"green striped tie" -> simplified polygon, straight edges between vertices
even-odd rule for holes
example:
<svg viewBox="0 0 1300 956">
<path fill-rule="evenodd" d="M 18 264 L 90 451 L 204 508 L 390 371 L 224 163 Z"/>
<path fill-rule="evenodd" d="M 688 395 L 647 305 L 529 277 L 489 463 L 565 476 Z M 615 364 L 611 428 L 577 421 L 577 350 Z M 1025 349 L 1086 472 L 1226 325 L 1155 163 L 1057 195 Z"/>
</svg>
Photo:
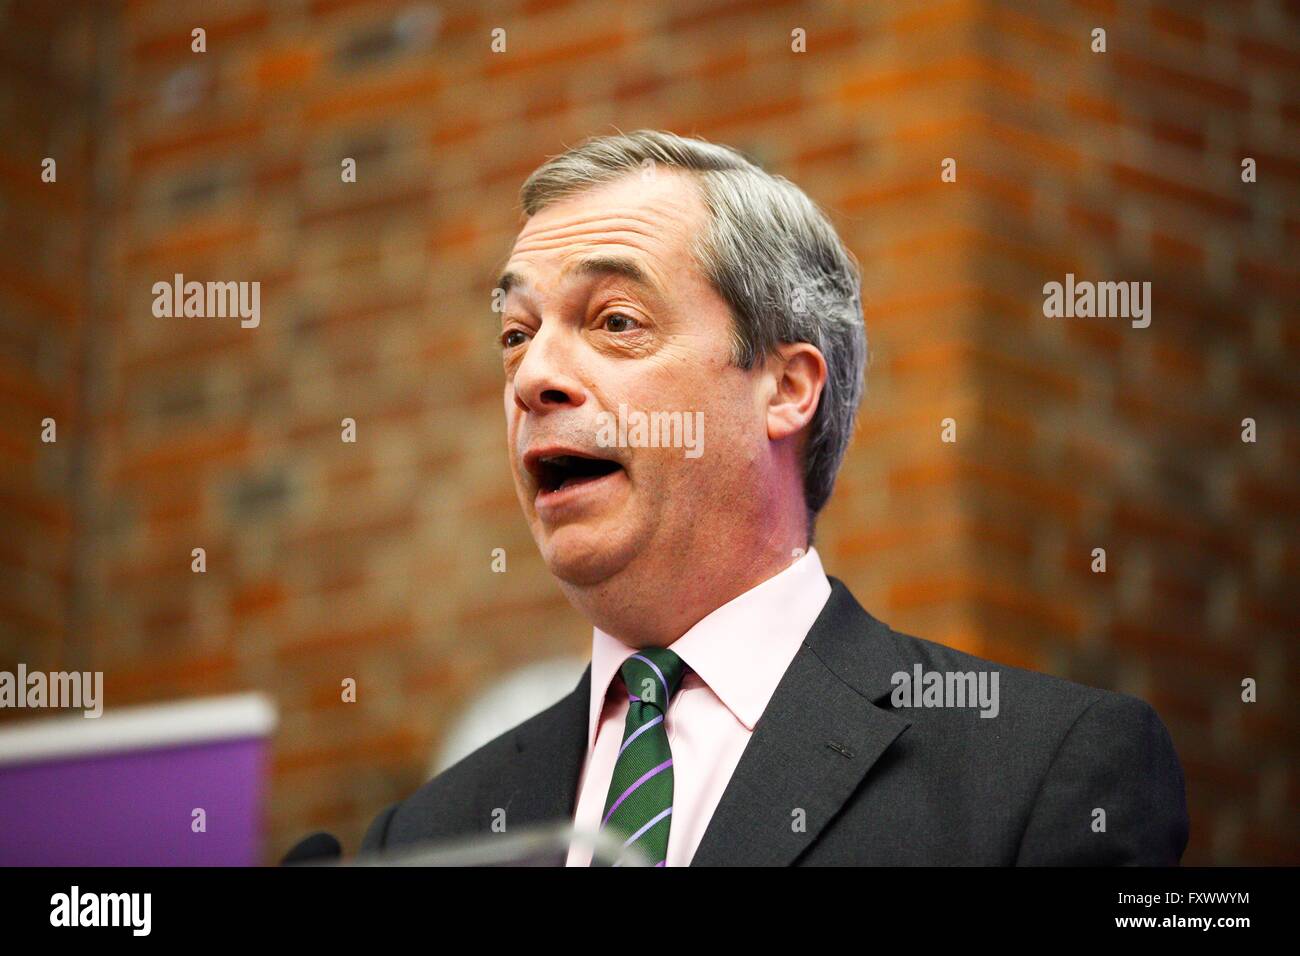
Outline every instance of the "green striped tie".
<svg viewBox="0 0 1300 956">
<path fill-rule="evenodd" d="M 680 686 L 686 666 L 674 652 L 665 648 L 652 647 L 639 650 L 623 664 L 620 672 L 629 695 L 629 704 L 623 741 L 615 764 L 602 821 L 602 828 L 619 837 L 624 847 L 633 847 L 656 866 L 665 866 L 673 801 L 673 764 L 664 718 L 669 703 Z"/>
</svg>

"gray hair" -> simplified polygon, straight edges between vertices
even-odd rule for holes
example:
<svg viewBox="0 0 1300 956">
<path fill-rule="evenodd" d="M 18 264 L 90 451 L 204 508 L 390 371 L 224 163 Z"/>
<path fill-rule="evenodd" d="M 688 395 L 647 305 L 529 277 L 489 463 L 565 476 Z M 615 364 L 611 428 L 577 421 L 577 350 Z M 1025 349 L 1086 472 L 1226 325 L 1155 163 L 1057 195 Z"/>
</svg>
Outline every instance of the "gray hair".
<svg viewBox="0 0 1300 956">
<path fill-rule="evenodd" d="M 804 488 L 810 536 L 814 520 L 827 501 L 850 439 L 863 389 L 867 348 L 857 263 L 821 210 L 791 181 L 767 172 L 732 148 L 662 131 L 642 130 L 592 138 L 542 164 L 523 184 L 520 195 L 523 211 L 529 217 L 559 199 L 657 165 L 692 172 L 711 217 L 710 227 L 694 240 L 693 253 L 703 273 L 733 312 L 733 362 L 748 370 L 783 343 L 806 342 L 819 349 L 829 371 L 811 427 L 804 463 Z"/>
</svg>

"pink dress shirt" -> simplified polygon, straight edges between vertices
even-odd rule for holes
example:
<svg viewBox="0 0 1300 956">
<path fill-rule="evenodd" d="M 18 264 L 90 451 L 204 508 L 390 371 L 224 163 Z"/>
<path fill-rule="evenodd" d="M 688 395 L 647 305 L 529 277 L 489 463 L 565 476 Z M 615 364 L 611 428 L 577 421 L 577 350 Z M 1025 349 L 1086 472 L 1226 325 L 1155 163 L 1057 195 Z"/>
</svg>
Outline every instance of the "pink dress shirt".
<svg viewBox="0 0 1300 956">
<path fill-rule="evenodd" d="M 712 612 L 669 646 L 690 668 L 666 713 L 664 721 L 673 757 L 674 791 L 666 866 L 688 866 L 757 723 L 781 679 L 832 592 L 814 547 L 784 570 Z M 599 827 L 625 725 L 629 699 L 618 671 L 625 660 L 637 650 L 595 627 L 593 634 L 588 752 L 580 778 L 574 824 L 580 831 L 595 832 Z M 591 850 L 574 842 L 567 857 L 568 866 L 589 866 Z"/>
</svg>

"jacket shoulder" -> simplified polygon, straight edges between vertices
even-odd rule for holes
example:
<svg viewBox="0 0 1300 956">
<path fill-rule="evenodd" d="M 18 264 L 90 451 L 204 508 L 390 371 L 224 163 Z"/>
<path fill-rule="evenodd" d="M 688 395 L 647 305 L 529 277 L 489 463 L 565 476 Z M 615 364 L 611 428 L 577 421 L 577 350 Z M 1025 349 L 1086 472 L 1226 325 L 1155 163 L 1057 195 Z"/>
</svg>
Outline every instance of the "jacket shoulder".
<svg viewBox="0 0 1300 956">
<path fill-rule="evenodd" d="M 912 669 L 919 664 L 924 672 L 953 673 L 985 673 L 998 675 L 999 716 L 1005 720 L 976 721 L 976 725 L 992 724 L 1016 734 L 1029 735 L 1041 742 L 1060 741 L 1086 713 L 1090 723 L 1093 718 L 1127 720 L 1133 727 L 1146 726 L 1152 721 L 1163 727 L 1155 710 L 1148 702 L 1130 694 L 1092 686 L 1041 672 L 1002 663 L 886 627 L 890 639 L 894 642 L 899 660 Z"/>
<path fill-rule="evenodd" d="M 405 798 L 387 806 L 372 821 L 362 838 L 361 853 L 371 853 L 416 842 L 464 837 L 487 830 L 492 820 L 482 813 L 480 796 L 488 785 L 498 780 L 520 751 L 520 738 L 548 728 L 567 701 L 568 696 L 489 741 L 429 780 Z"/>
<path fill-rule="evenodd" d="M 889 636 L 897 649 L 899 658 L 908 665 L 921 664 L 923 671 L 944 673 L 953 672 L 998 673 L 1002 693 L 1011 692 L 1027 711 L 1046 707 L 1055 710 L 1066 708 L 1077 716 L 1099 699 L 1105 697 L 1128 697 L 1117 692 L 1091 686 L 1052 675 L 982 657 L 887 627 Z"/>
<path fill-rule="evenodd" d="M 980 754 L 983 759 L 964 765 L 989 767 L 997 782 L 985 781 L 987 791 L 1022 796 L 1023 817 L 1015 858 L 1020 864 L 1169 865 L 1178 863 L 1189 836 L 1184 777 L 1170 734 L 1153 707 L 1140 698 L 989 660 L 890 629 L 899 659 L 930 673 L 979 672 L 999 674 L 997 719 L 982 720 L 968 710 L 914 708 L 906 712 L 914 728 L 956 764 L 958 755 Z M 1098 829 L 1098 807 L 1109 813 L 1108 828 Z"/>
</svg>

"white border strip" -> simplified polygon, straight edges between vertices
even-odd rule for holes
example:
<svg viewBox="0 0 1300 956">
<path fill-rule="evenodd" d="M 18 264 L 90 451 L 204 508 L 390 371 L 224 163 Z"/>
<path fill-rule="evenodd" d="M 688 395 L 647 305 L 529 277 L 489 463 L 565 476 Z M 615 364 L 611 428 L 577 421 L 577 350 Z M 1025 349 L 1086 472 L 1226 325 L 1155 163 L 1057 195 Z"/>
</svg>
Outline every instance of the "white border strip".
<svg viewBox="0 0 1300 956">
<path fill-rule="evenodd" d="M 0 726 L 0 765 L 72 758 L 127 751 L 178 746 L 269 735 L 277 724 L 277 711 L 269 696 L 257 692 L 109 710 L 97 718 L 85 718 L 81 713 Z"/>
</svg>

